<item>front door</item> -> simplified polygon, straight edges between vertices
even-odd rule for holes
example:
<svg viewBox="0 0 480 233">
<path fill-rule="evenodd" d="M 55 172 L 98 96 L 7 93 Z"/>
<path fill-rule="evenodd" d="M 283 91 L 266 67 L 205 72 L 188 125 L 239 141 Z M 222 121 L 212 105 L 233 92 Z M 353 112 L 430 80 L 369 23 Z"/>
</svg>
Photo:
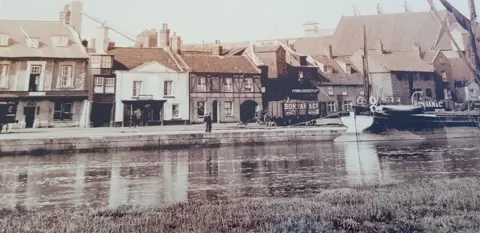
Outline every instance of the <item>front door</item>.
<svg viewBox="0 0 480 233">
<path fill-rule="evenodd" d="M 214 123 L 218 123 L 218 102 L 216 99 L 214 102 L 213 100 L 212 109 L 212 120 Z"/>
<path fill-rule="evenodd" d="M 35 119 L 35 107 L 24 107 L 24 111 L 26 126 L 26 128 L 33 128 L 34 123 Z"/>
</svg>

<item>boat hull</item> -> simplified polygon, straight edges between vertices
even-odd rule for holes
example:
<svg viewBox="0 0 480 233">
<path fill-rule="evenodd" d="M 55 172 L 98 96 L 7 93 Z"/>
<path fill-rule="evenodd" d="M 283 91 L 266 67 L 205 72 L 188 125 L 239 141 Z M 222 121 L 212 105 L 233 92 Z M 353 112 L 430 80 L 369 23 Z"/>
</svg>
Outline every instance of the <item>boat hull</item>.
<svg viewBox="0 0 480 233">
<path fill-rule="evenodd" d="M 479 118 L 465 115 L 447 116 L 441 116 L 434 114 L 416 114 L 399 116 L 395 115 L 379 115 L 375 116 L 361 115 L 355 115 L 353 112 L 350 116 L 346 116 L 341 119 L 345 126 L 348 128 L 346 132 L 334 140 L 337 142 L 389 141 L 402 140 L 422 140 L 443 139 L 466 138 L 471 138 L 480 137 Z M 371 122 L 369 127 L 365 126 Z M 353 127 L 359 125 L 363 127 Z"/>
</svg>

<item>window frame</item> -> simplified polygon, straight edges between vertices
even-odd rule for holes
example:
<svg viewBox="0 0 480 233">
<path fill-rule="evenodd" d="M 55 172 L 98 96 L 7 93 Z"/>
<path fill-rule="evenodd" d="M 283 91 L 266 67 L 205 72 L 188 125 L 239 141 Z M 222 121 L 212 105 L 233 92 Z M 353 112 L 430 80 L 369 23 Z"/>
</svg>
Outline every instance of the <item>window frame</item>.
<svg viewBox="0 0 480 233">
<path fill-rule="evenodd" d="M 197 101 L 196 108 L 196 114 L 198 118 L 203 118 L 205 117 L 206 109 L 206 101 Z M 203 115 L 201 115 L 200 116 L 199 111 L 202 107 L 203 109 Z M 199 105 L 200 105 L 201 102 L 204 105 L 200 107 Z"/>
<path fill-rule="evenodd" d="M 245 78 L 244 89 L 245 92 L 254 92 L 253 83 L 253 78 Z"/>
<path fill-rule="evenodd" d="M 163 92 L 164 96 L 174 96 L 173 93 L 173 81 L 171 80 L 165 80 L 164 83 L 164 90 Z M 167 87 L 168 82 L 170 84 L 170 88 L 168 90 Z M 169 94 L 168 92 L 169 90 Z"/>
<path fill-rule="evenodd" d="M 329 96 L 333 96 L 334 94 L 334 87 L 332 86 L 328 86 L 327 89 L 327 93 Z"/>
<path fill-rule="evenodd" d="M 206 78 L 207 77 L 198 77 L 197 88 L 196 86 L 197 90 L 197 91 L 201 92 L 205 92 L 207 91 Z"/>
<path fill-rule="evenodd" d="M 59 85 L 57 85 L 61 88 L 65 88 L 72 87 L 73 81 L 72 82 L 73 76 L 73 72 L 74 66 L 69 64 L 65 64 L 60 66 L 60 74 Z M 66 75 L 65 72 L 65 68 L 67 68 L 67 72 L 69 68 L 70 69 L 68 73 Z M 65 80 L 65 84 L 64 82 Z"/>
<path fill-rule="evenodd" d="M 110 94 L 114 94 L 115 92 L 115 87 L 116 79 L 113 77 L 104 77 L 104 82 L 103 80 L 104 86 L 104 93 Z M 111 86 L 109 82 L 109 81 L 111 81 Z"/>
<path fill-rule="evenodd" d="M 180 117 L 180 113 L 179 115 L 180 111 L 179 104 L 177 103 L 173 104 L 172 105 L 172 119 L 179 119 Z"/>
<path fill-rule="evenodd" d="M 225 116 L 228 117 L 232 117 L 234 116 L 233 111 L 233 101 L 226 101 L 224 102 L 224 106 Z M 226 107 L 229 106 L 229 108 Z"/>
<path fill-rule="evenodd" d="M 94 82 L 94 93 L 104 93 L 105 91 L 105 81 L 104 77 L 98 76 L 96 76 Z"/>
<path fill-rule="evenodd" d="M 132 84 L 133 84 L 132 89 L 132 97 L 139 97 L 142 93 L 143 85 L 143 81 L 134 80 Z M 139 87 L 137 91 L 137 85 L 135 84 L 139 83 Z"/>
<path fill-rule="evenodd" d="M 224 89 L 225 92 L 233 92 L 233 78 L 229 77 L 227 78 L 225 78 Z"/>
<path fill-rule="evenodd" d="M 65 101 L 56 101 L 55 103 L 54 101 L 53 116 L 53 120 L 56 121 L 72 121 L 73 119 L 73 102 Z M 69 110 L 71 110 L 67 112 L 66 110 L 68 105 L 69 105 Z M 58 115 L 56 114 L 59 114 L 59 118 L 55 117 Z M 59 109 L 57 108 L 58 106 L 59 108 Z"/>
</svg>

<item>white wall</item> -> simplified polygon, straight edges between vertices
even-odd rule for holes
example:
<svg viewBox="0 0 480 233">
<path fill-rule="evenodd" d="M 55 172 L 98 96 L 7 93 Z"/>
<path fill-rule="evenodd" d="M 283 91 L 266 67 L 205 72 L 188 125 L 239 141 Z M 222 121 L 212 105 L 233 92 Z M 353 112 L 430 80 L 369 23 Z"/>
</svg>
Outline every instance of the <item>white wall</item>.
<svg viewBox="0 0 480 233">
<path fill-rule="evenodd" d="M 115 97 L 115 121 L 119 122 L 123 121 L 124 114 L 123 113 L 124 108 L 123 105 L 122 100 L 137 100 L 133 96 L 133 81 L 142 81 L 142 88 L 141 95 L 152 95 L 154 100 L 166 100 L 163 107 L 163 119 L 167 121 L 172 119 L 172 104 L 179 104 L 179 120 L 189 120 L 189 100 L 188 73 L 184 72 L 180 73 L 164 69 L 161 73 L 158 69 L 155 69 L 150 66 L 145 66 L 145 67 L 128 71 L 116 71 L 116 85 L 117 89 Z M 164 96 L 164 81 L 173 81 L 172 97 L 168 97 Z"/>
</svg>

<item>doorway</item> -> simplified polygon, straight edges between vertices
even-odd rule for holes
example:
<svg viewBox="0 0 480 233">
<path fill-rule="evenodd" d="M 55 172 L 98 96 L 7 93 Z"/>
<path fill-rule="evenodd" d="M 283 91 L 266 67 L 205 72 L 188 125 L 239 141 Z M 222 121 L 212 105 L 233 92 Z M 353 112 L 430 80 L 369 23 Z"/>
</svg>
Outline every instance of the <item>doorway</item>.
<svg viewBox="0 0 480 233">
<path fill-rule="evenodd" d="M 24 112 L 25 118 L 26 128 L 33 128 L 34 124 L 35 118 L 36 107 L 34 106 L 28 106 L 24 107 Z"/>
<path fill-rule="evenodd" d="M 259 109 L 259 107 L 257 103 L 255 101 L 251 100 L 247 100 L 240 105 L 240 120 L 245 123 L 253 122 L 255 119 L 256 113 Z"/>
<path fill-rule="evenodd" d="M 214 100 L 212 106 L 212 119 L 213 123 L 218 123 L 218 101 L 216 100 Z"/>
<path fill-rule="evenodd" d="M 91 120 L 92 124 L 93 122 L 93 127 L 106 127 L 110 126 L 111 119 L 112 113 L 113 103 L 93 103 L 92 107 Z"/>
</svg>

